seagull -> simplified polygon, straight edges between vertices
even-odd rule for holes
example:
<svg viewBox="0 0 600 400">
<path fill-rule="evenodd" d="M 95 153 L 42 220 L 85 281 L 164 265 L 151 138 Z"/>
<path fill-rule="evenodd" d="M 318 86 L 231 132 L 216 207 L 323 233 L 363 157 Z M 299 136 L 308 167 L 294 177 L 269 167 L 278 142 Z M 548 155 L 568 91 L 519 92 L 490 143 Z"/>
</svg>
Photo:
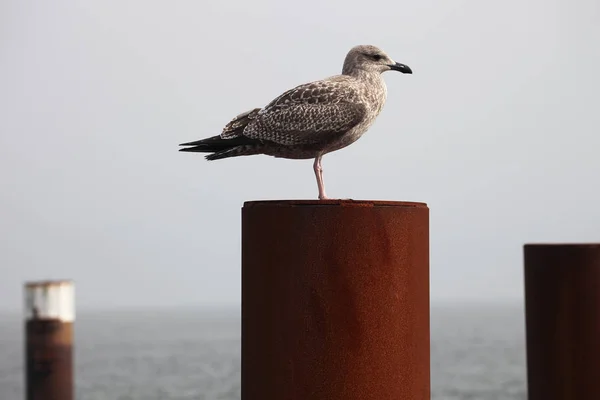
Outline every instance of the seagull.
<svg viewBox="0 0 600 400">
<path fill-rule="evenodd" d="M 278 158 L 297 159 L 314 159 L 313 168 L 317 183 L 319 200 L 327 199 L 323 177 L 322 159 L 325 154 L 344 148 L 358 140 L 371 126 L 381 111 L 386 100 L 387 89 L 381 73 L 392 70 L 412 75 L 411 67 L 394 61 L 383 51 L 374 45 L 360 45 L 352 48 L 346 55 L 341 74 L 317 81 L 302 84 L 283 93 L 263 108 L 255 108 L 240 114 L 231 120 L 223 129 L 220 135 L 182 144 L 181 152 L 211 153 L 204 157 L 209 161 L 233 157 L 262 154 Z"/>
</svg>

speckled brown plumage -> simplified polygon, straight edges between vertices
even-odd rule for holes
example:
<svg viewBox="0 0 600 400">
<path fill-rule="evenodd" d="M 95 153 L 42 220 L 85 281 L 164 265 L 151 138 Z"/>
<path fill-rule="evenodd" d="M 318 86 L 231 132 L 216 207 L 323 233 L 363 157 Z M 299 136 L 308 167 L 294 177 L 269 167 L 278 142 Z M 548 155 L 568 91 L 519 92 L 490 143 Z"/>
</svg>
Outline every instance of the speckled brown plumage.
<svg viewBox="0 0 600 400">
<path fill-rule="evenodd" d="M 326 198 L 322 176 L 321 158 L 324 154 L 343 148 L 354 142 L 364 134 L 381 111 L 386 99 L 386 89 L 381 73 L 391 69 L 406 73 L 412 73 L 409 67 L 395 62 L 379 49 L 373 46 L 356 46 L 347 54 L 341 75 L 301 85 L 287 91 L 262 108 L 257 108 L 243 113 L 232 119 L 225 127 L 220 135 L 192 142 L 182 144 L 181 151 L 211 153 L 206 156 L 207 161 L 238 156 L 261 154 L 284 158 L 299 159 L 315 158 L 314 168 L 319 189 L 319 199 Z"/>
</svg>

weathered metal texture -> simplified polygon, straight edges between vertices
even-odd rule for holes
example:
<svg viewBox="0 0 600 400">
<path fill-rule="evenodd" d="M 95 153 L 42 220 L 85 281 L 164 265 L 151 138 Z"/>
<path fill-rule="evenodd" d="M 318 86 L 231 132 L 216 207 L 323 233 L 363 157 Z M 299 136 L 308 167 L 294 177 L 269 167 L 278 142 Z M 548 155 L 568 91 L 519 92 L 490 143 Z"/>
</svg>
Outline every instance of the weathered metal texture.
<svg viewBox="0 0 600 400">
<path fill-rule="evenodd" d="M 524 264 L 527 359 L 527 368 L 529 400 L 567 400 L 600 399 L 600 244 L 530 244 L 524 246 Z"/>
<path fill-rule="evenodd" d="M 26 400 L 70 400 L 74 399 L 73 370 L 73 332 L 74 310 L 73 284 L 68 281 L 51 281 L 49 282 L 27 283 L 25 287 L 26 302 L 25 307 L 25 356 Z"/>
<path fill-rule="evenodd" d="M 73 400 L 73 323 L 53 319 L 43 320 L 26 320 L 26 400 Z"/>
<path fill-rule="evenodd" d="M 429 211 L 426 204 L 401 202 L 331 200 L 327 201 L 286 201 L 246 202 L 242 210 L 242 400 L 429 400 L 430 395 L 429 266 Z"/>
</svg>

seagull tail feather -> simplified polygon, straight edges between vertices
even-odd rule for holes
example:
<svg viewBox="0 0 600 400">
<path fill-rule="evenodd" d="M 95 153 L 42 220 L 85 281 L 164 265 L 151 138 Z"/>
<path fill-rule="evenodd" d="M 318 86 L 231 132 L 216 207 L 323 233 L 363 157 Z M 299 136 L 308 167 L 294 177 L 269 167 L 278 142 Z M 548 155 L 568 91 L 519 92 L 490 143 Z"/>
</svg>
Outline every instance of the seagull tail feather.
<svg viewBox="0 0 600 400">
<path fill-rule="evenodd" d="M 179 150 L 183 152 L 189 152 L 212 153 L 205 156 L 206 160 L 214 160 L 255 153 L 249 153 L 252 147 L 260 142 L 256 140 L 241 136 L 232 138 L 224 139 L 219 136 L 213 136 L 213 137 L 191 142 L 179 144 L 182 146 L 188 146 Z"/>
</svg>

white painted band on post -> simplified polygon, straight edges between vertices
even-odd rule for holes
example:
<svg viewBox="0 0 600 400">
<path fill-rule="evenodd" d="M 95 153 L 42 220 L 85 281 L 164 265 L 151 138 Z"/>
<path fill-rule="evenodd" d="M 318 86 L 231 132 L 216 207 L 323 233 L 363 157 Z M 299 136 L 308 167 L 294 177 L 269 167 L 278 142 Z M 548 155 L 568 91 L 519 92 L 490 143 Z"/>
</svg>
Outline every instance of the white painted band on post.
<svg viewBox="0 0 600 400">
<path fill-rule="evenodd" d="M 75 318 L 74 289 L 74 285 L 72 281 L 42 281 L 40 282 L 31 282 L 25 284 L 25 316 L 26 320 L 44 319 L 57 319 L 63 322 L 73 322 Z"/>
</svg>

